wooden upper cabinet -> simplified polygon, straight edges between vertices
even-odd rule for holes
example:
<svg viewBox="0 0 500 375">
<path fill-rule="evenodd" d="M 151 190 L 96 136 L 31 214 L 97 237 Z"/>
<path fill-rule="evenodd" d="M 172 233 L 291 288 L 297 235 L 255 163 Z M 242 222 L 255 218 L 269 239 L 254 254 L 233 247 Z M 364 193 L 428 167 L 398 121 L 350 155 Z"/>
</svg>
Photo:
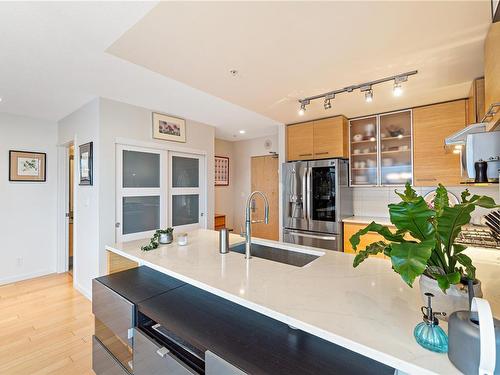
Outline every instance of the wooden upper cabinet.
<svg viewBox="0 0 500 375">
<path fill-rule="evenodd" d="M 485 98 L 485 110 L 487 111 L 492 103 L 500 103 L 500 22 L 496 22 L 491 24 L 485 41 L 484 54 Z M 488 130 L 496 130 L 500 124 L 500 107 L 495 107 L 496 113 L 492 118 L 488 118 Z"/>
<path fill-rule="evenodd" d="M 313 152 L 315 160 L 316 159 L 340 157 L 347 158 L 348 156 L 348 120 L 343 116 L 336 116 L 336 117 L 315 121 L 313 127 L 314 140 L 313 141 Z"/>
<path fill-rule="evenodd" d="M 315 121 L 306 122 L 287 126 L 287 160 L 291 161 L 296 160 L 302 160 L 319 159 L 341 157 L 348 158 L 348 120 L 343 116 L 336 116 L 336 117 Z"/>
<path fill-rule="evenodd" d="M 485 97 L 484 78 L 477 78 L 472 82 L 468 98 L 468 105 L 467 109 L 468 115 L 468 119 L 467 123 L 472 124 L 480 122 L 484 116 L 485 112 Z"/>
<path fill-rule="evenodd" d="M 292 125 L 287 126 L 287 160 L 306 160 L 313 159 L 313 121 L 309 122 Z"/>
<path fill-rule="evenodd" d="M 416 108 L 413 111 L 414 153 L 414 186 L 434 186 L 440 183 L 446 186 L 459 185 L 461 178 L 460 155 L 453 153 L 453 148 L 444 148 L 444 139 L 464 127 L 467 121 L 466 100 L 455 101 Z"/>
</svg>

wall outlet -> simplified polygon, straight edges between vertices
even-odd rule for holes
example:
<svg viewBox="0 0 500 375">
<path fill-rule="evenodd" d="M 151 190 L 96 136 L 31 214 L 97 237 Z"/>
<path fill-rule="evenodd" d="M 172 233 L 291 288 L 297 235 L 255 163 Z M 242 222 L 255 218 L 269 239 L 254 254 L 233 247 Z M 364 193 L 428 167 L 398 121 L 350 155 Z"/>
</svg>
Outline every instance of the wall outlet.
<svg viewBox="0 0 500 375">
<path fill-rule="evenodd" d="M 20 267 L 23 265 L 23 258 L 21 257 L 17 257 L 16 260 L 16 264 L 19 268 Z"/>
</svg>

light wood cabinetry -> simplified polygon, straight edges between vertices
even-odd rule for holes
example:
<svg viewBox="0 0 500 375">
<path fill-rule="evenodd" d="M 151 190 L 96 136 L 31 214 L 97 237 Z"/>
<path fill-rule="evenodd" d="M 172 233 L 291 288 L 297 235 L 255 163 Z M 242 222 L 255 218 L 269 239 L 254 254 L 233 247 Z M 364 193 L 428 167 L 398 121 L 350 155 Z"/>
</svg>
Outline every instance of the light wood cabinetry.
<svg viewBox="0 0 500 375">
<path fill-rule="evenodd" d="M 138 267 L 138 263 L 121 256 L 110 251 L 107 251 L 107 274 L 110 274 L 123 271 L 129 269 Z"/>
<path fill-rule="evenodd" d="M 315 121 L 313 123 L 313 154 L 315 159 L 338 157 L 348 158 L 348 120 L 343 116 L 336 116 L 336 117 Z"/>
<path fill-rule="evenodd" d="M 356 252 L 349 241 L 350 237 L 357 232 L 367 226 L 367 224 L 361 223 L 344 223 L 343 240 L 343 248 L 345 253 L 350 253 L 355 254 Z M 357 247 L 358 251 L 366 248 L 366 246 L 374 242 L 381 241 L 385 241 L 383 237 L 376 233 L 369 232 L 360 238 L 360 243 Z M 380 258 L 387 258 L 384 254 L 380 253 L 372 257 Z"/>
<path fill-rule="evenodd" d="M 335 117 L 302 123 L 287 126 L 287 161 L 300 160 L 321 159 L 339 157 L 348 158 L 348 120 L 343 116 L 337 116 Z"/>
<path fill-rule="evenodd" d="M 469 93 L 467 104 L 467 113 L 468 119 L 467 124 L 472 124 L 480 122 L 484 116 L 485 112 L 485 89 L 484 85 L 485 83 L 484 78 L 477 78 L 472 82 L 471 87 Z"/>
<path fill-rule="evenodd" d="M 313 121 L 309 122 L 291 125 L 287 126 L 287 160 L 306 160 L 313 159 Z"/>
<path fill-rule="evenodd" d="M 485 95 L 485 109 L 487 110 L 493 103 L 500 103 L 500 21 L 492 24 L 491 25 L 486 38 L 484 48 L 484 55 Z M 496 112 L 494 116 L 487 119 L 488 123 L 487 130 L 494 130 L 498 128 L 500 124 L 500 107 L 495 107 Z"/>
<path fill-rule="evenodd" d="M 448 186 L 453 185 L 459 185 L 461 179 L 460 166 L 460 158 L 459 154 L 454 154 L 452 149 L 444 147 L 444 139 L 448 136 L 463 128 L 466 124 L 466 100 L 455 101 L 416 108 L 413 111 L 414 153 L 414 186 L 434 186 L 440 183 Z"/>
<path fill-rule="evenodd" d="M 216 230 L 220 230 L 224 228 L 226 228 L 226 215 L 222 214 L 215 214 L 214 219 L 214 229 Z"/>
</svg>

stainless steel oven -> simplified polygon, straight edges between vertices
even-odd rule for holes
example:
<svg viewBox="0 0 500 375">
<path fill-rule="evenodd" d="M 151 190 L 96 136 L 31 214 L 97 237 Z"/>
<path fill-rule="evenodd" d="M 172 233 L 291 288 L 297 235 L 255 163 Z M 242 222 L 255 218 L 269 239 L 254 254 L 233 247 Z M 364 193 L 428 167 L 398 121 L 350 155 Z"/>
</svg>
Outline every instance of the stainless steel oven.
<svg viewBox="0 0 500 375">
<path fill-rule="evenodd" d="M 333 250 L 340 250 L 342 246 L 342 218 L 353 215 L 352 191 L 348 184 L 348 161 L 343 159 L 329 159 L 324 160 L 283 163 L 283 238 L 285 242 L 301 244 Z"/>
</svg>

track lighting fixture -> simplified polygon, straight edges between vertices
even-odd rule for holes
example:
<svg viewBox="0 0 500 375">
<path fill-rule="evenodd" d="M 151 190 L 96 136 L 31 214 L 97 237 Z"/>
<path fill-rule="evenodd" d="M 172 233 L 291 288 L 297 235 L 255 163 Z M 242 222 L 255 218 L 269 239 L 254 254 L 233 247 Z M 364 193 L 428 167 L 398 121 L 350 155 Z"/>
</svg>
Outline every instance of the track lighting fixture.
<svg viewBox="0 0 500 375">
<path fill-rule="evenodd" d="M 373 102 L 373 91 L 372 86 L 385 82 L 394 81 L 393 92 L 394 96 L 401 96 L 403 91 L 401 83 L 407 81 L 409 76 L 417 74 L 418 70 L 416 70 L 396 75 L 360 84 L 347 86 L 343 88 L 326 93 L 313 96 L 302 99 L 299 99 L 300 106 L 299 113 L 301 116 L 305 114 L 306 106 L 310 104 L 310 101 L 323 98 L 324 100 L 324 107 L 326 111 L 332 107 L 331 100 L 334 99 L 336 94 L 343 93 L 350 93 L 358 89 L 365 94 L 365 102 Z"/>
</svg>

